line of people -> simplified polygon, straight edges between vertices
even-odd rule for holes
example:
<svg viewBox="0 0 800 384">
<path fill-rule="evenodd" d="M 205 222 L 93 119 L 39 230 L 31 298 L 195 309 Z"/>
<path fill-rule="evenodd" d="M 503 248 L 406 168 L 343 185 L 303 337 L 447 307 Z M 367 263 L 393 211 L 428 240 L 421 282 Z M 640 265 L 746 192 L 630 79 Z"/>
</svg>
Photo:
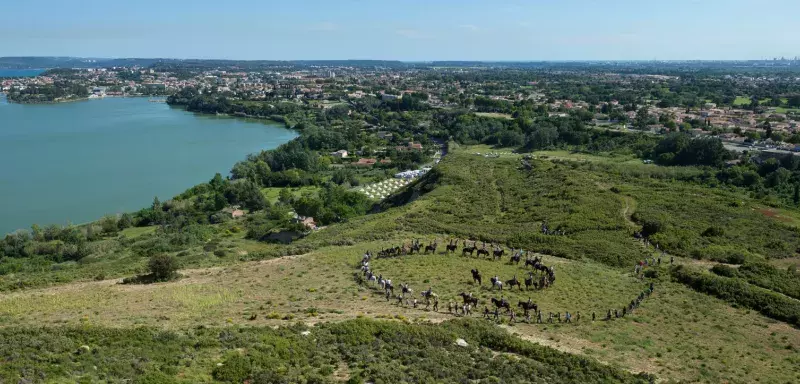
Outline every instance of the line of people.
<svg viewBox="0 0 800 384">
<path fill-rule="evenodd" d="M 384 278 L 382 274 L 376 276 L 371 269 L 369 264 L 372 257 L 372 253 L 368 252 L 363 255 L 359 268 L 362 274 L 355 274 L 360 283 L 366 282 L 376 284 L 384 293 L 386 300 L 389 301 L 393 297 L 397 299 L 399 305 L 413 306 L 416 309 L 419 303 L 412 295 L 413 292 L 406 282 L 400 285 L 401 292 L 398 296 L 394 294 L 394 287 L 392 279 Z M 426 305 L 426 310 L 433 304 L 433 310 L 438 312 L 439 300 L 438 295 L 432 291 L 430 286 L 428 290 L 421 292 L 421 296 L 424 300 Z"/>
</svg>

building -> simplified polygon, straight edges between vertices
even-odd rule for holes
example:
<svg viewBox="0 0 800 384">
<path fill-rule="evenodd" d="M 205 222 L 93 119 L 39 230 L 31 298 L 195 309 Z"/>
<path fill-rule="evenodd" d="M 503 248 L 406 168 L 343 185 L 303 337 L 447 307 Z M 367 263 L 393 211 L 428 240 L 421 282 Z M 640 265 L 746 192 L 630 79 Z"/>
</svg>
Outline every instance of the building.
<svg viewBox="0 0 800 384">
<path fill-rule="evenodd" d="M 377 162 L 377 160 L 373 158 L 361 158 L 353 165 L 360 166 L 374 166 Z"/>
<path fill-rule="evenodd" d="M 236 219 L 244 216 L 245 214 L 244 210 L 236 209 L 231 212 L 231 214 L 232 218 Z"/>
<path fill-rule="evenodd" d="M 385 102 L 390 101 L 396 101 L 399 97 L 400 96 L 388 94 L 382 94 L 381 96 L 381 100 Z"/>
<path fill-rule="evenodd" d="M 312 230 L 316 230 L 317 226 L 315 221 L 313 217 L 298 216 L 298 217 L 292 220 L 296 223 L 297 223 L 301 224 L 307 228 L 308 229 Z"/>
<path fill-rule="evenodd" d="M 376 134 L 376 136 L 380 139 L 389 140 L 393 138 L 393 134 L 392 132 L 382 131 L 378 131 Z"/>
<path fill-rule="evenodd" d="M 348 156 L 348 151 L 344 150 L 338 150 L 340 151 L 333 152 L 330 154 L 334 157 L 341 158 L 347 158 Z"/>
<path fill-rule="evenodd" d="M 422 143 L 414 143 L 413 141 L 408 143 L 406 146 L 397 146 L 396 149 L 398 151 L 406 151 L 406 150 L 410 151 L 414 150 L 421 151 L 423 148 L 421 144 Z"/>
</svg>

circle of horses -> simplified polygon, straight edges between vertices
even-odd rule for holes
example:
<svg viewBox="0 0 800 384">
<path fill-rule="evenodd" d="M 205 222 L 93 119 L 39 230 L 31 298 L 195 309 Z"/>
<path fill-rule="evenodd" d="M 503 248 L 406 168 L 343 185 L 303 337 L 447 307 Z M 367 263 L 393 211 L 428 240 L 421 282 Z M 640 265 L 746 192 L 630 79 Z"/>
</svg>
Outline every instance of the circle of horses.
<svg viewBox="0 0 800 384">
<path fill-rule="evenodd" d="M 389 258 L 417 254 L 435 254 L 438 247 L 438 239 L 424 246 L 417 239 L 409 243 L 383 249 L 374 254 L 368 251 L 362 257 L 359 265 L 360 273 L 355 276 L 360 283 L 364 282 L 380 289 L 387 301 L 396 300 L 398 305 L 417 308 L 424 303 L 426 311 L 433 305 L 433 310 L 439 312 L 439 297 L 430 286 L 420 293 L 420 300 L 413 296 L 413 290 L 406 282 L 399 285 L 400 294 L 395 294 L 395 285 L 390 278 L 374 273 L 369 265 L 373 258 Z M 511 248 L 508 263 L 518 265 L 525 256 L 524 265 L 529 276 L 522 282 L 518 280 L 516 274 L 511 279 L 503 280 L 497 275 L 490 277 L 490 290 L 503 292 L 504 286 L 511 290 L 516 286 L 520 292 L 524 283 L 526 292 L 532 289 L 545 289 L 553 285 L 556 279 L 555 268 L 544 265 L 542 257 L 534 255 L 521 249 Z M 491 253 L 484 241 L 479 249 L 477 241 L 463 240 L 461 252 L 462 257 L 472 256 L 500 261 L 507 251 L 502 246 L 492 244 Z M 516 308 L 521 309 L 526 322 L 530 323 L 532 314 L 536 316 L 536 323 L 546 323 L 562 322 L 561 312 L 549 312 L 545 320 L 538 305 L 529 298 L 527 301 L 518 301 Z M 502 296 L 500 298 L 490 297 L 493 310 L 484 304 L 482 318 L 500 320 L 500 309 L 504 310 L 504 314 L 509 316 L 509 322 L 513 324 L 517 319 L 517 314 L 509 301 Z M 474 309 L 479 306 L 479 299 L 470 292 L 463 291 L 457 295 L 461 298 L 461 303 L 449 301 L 447 304 L 448 312 L 458 315 L 471 316 Z M 652 282 L 644 291 L 621 310 L 609 309 L 605 315 L 606 320 L 623 317 L 639 307 L 640 303 L 653 292 L 654 287 Z M 452 238 L 446 247 L 445 254 L 456 254 L 460 240 Z M 471 270 L 472 281 L 482 287 L 483 277 L 480 271 L 476 268 Z M 563 323 L 572 323 L 573 315 L 569 312 L 564 313 Z M 579 321 L 581 317 L 580 312 L 576 312 L 575 321 Z M 592 321 L 596 320 L 596 312 L 591 312 Z"/>
</svg>

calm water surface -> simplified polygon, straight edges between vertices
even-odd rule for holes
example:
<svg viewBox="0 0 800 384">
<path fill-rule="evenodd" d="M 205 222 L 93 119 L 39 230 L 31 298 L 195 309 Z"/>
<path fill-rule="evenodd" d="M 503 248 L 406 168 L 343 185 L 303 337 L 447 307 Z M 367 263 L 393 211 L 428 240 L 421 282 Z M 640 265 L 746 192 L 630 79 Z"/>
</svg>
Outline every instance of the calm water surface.
<svg viewBox="0 0 800 384">
<path fill-rule="evenodd" d="M 34 77 L 44 72 L 44 69 L 0 69 L 0 78 L 7 77 Z"/>
<path fill-rule="evenodd" d="M 49 105 L 29 105 L 9 104 L 0 94 L 0 234 L 23 228 L 29 228 L 31 224 L 50 224 L 81 223 L 94 220 L 108 214 L 137 210 L 150 204 L 154 196 L 166 200 L 201 182 L 208 181 L 217 171 L 226 176 L 232 166 L 248 154 L 276 147 L 294 138 L 297 134 L 276 124 L 225 118 L 201 116 L 142 98 L 115 98 Z"/>
</svg>

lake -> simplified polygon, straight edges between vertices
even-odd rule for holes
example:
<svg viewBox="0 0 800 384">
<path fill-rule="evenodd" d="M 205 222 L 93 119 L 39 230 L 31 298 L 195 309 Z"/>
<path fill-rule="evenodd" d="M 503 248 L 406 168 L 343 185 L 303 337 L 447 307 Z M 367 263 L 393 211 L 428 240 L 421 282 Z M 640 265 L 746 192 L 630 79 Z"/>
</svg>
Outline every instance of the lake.
<svg viewBox="0 0 800 384">
<path fill-rule="evenodd" d="M 199 115 L 142 98 L 112 98 L 48 105 L 24 105 L 8 103 L 0 93 L 0 234 L 35 224 L 51 224 L 82 223 L 98 219 L 105 215 L 133 211 L 150 205 L 155 195 L 164 201 L 199 183 L 210 180 L 217 171 L 226 176 L 236 162 L 245 159 L 247 154 L 274 148 L 296 137 L 296 133 L 278 124 L 221 117 Z"/>
<path fill-rule="evenodd" d="M 37 76 L 45 71 L 44 69 L 0 69 L 0 78 L 7 77 L 33 77 Z"/>
</svg>

